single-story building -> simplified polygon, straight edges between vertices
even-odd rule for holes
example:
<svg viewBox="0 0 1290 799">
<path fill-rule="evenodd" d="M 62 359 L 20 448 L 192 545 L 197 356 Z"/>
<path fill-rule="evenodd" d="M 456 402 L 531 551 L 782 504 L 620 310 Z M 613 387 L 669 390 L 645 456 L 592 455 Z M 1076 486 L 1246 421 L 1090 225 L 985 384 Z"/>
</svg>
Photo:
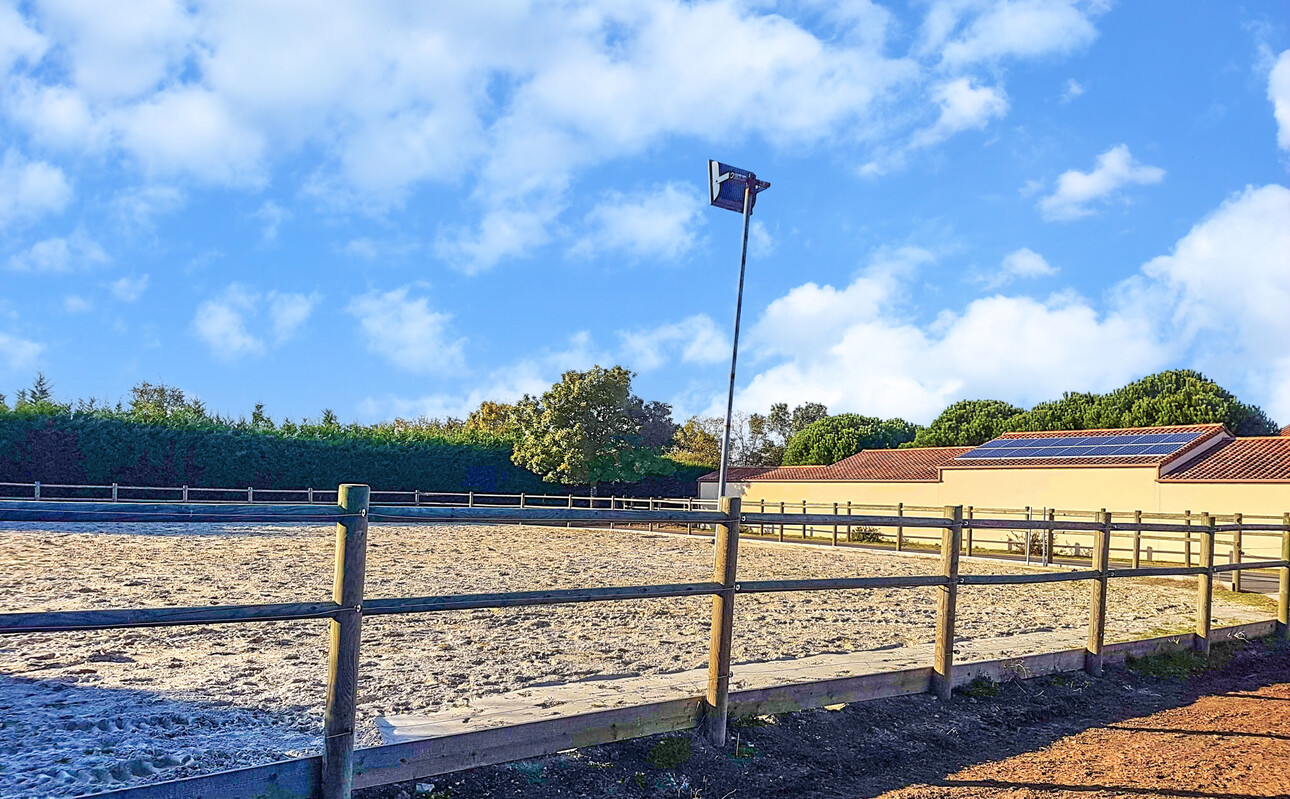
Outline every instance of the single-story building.
<svg viewBox="0 0 1290 799">
<path fill-rule="evenodd" d="M 768 507 L 842 504 L 935 507 L 959 505 L 998 509 L 1042 508 L 1090 512 L 1103 508 L 1122 515 L 1138 510 L 1148 514 L 1210 513 L 1225 516 L 1236 513 L 1278 521 L 1290 508 L 1290 436 L 1238 437 L 1221 424 L 1140 428 L 1008 433 L 977 447 L 951 447 L 866 450 L 829 466 L 731 467 L 726 494 L 742 497 L 745 510 L 754 504 Z M 699 497 L 714 498 L 717 492 L 717 472 L 699 478 Z M 1270 540 L 1256 549 L 1272 554 Z"/>
</svg>

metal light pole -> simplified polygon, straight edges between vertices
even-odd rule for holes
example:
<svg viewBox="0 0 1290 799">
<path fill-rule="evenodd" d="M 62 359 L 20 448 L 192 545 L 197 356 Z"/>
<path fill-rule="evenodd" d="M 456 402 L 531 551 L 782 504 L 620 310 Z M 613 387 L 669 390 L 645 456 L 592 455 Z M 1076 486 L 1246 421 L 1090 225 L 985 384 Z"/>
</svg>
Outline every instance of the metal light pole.
<svg viewBox="0 0 1290 799">
<path fill-rule="evenodd" d="M 728 387 L 727 403 L 719 468 L 718 497 L 726 496 L 726 492 L 732 420 L 733 398 L 735 385 L 738 345 L 750 218 L 758 193 L 768 188 L 770 183 L 758 180 L 756 174 L 709 160 L 710 204 L 733 211 L 741 211 L 743 216 L 743 230 L 732 343 L 732 355 Z"/>
</svg>

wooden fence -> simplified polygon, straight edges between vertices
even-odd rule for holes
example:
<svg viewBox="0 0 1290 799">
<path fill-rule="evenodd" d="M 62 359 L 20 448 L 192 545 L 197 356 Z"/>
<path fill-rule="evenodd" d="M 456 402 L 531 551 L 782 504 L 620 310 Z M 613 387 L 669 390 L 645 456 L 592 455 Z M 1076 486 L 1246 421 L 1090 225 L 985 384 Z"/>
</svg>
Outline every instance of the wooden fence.
<svg viewBox="0 0 1290 799">
<path fill-rule="evenodd" d="M 713 745 L 725 746 L 728 717 L 778 712 L 927 691 L 949 700 L 953 686 L 1014 666 L 1034 675 L 1081 668 L 1096 676 L 1108 659 L 1182 645 L 1207 655 L 1212 639 L 1290 632 L 1290 518 L 1278 523 L 1222 523 L 1205 515 L 1191 525 L 1117 520 L 1103 510 L 1088 520 L 1063 520 L 1060 527 L 1088 533 L 1093 539 L 1092 568 L 1017 574 L 959 575 L 958 565 L 965 533 L 1013 529 L 1049 532 L 1058 523 L 1045 519 L 988 518 L 979 511 L 969 516 L 961 506 L 893 515 L 798 514 L 793 520 L 809 529 L 848 525 L 936 532 L 940 564 L 935 573 L 917 576 L 738 581 L 737 556 L 741 529 L 780 524 L 783 514 L 745 511 L 738 498 L 721 499 L 716 509 L 644 509 L 553 507 L 373 505 L 367 485 L 341 485 L 334 504 L 224 504 L 21 501 L 0 501 L 0 522 L 304 522 L 337 524 L 333 600 L 326 602 L 178 608 L 108 609 L 0 614 L 0 634 L 32 633 L 327 618 L 331 630 L 323 754 L 96 795 L 116 799 L 175 799 L 179 797 L 348 797 L 352 789 L 382 785 L 623 739 L 701 726 Z M 354 749 L 355 709 L 362 619 L 368 616 L 691 596 L 713 597 L 708 686 L 705 695 L 363 749 Z M 714 571 L 707 582 L 438 596 L 366 598 L 364 594 L 367 531 L 371 522 L 407 525 L 442 522 L 696 525 L 714 528 Z M 929 667 L 734 692 L 729 690 L 735 597 L 750 593 L 930 587 L 937 590 L 935 652 Z M 1092 586 L 1086 648 L 954 668 L 953 648 L 956 600 L 960 586 L 1043 583 L 1088 580 Z M 1194 634 L 1107 646 L 1104 641 L 1108 579 L 1195 574 L 1198 586 Z M 1251 569 L 1277 569 L 1280 601 L 1277 620 L 1211 630 L 1211 598 L 1215 574 Z M 1111 538 L 1113 533 L 1193 533 L 1201 556 L 1198 566 L 1110 568 L 1108 557 Z M 1214 537 L 1239 531 L 1280 535 L 1280 559 L 1215 565 Z"/>
</svg>

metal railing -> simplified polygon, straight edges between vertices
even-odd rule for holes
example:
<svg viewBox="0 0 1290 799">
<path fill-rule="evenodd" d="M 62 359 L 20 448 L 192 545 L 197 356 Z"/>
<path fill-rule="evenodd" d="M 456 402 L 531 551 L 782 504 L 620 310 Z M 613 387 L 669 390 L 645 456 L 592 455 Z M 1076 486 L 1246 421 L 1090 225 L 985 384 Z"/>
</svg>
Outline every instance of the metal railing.
<svg viewBox="0 0 1290 799">
<path fill-rule="evenodd" d="M 1251 569 L 1279 569 L 1279 603 L 1276 629 L 1290 637 L 1290 522 L 1219 524 L 1217 517 L 1203 516 L 1190 525 L 1139 521 L 1117 522 L 1103 510 L 1084 520 L 986 518 L 982 510 L 968 516 L 960 505 L 936 509 L 902 507 L 900 514 L 797 514 L 793 522 L 823 528 L 834 524 L 937 532 L 939 559 L 935 573 L 910 576 L 738 581 L 736 555 L 741 529 L 784 522 L 783 513 L 744 512 L 738 497 L 721 499 L 716 510 L 685 508 L 633 509 L 557 506 L 448 505 L 373 505 L 368 486 L 342 485 L 335 504 L 257 504 L 0 501 L 0 522 L 304 522 L 336 524 L 336 552 L 333 601 L 251 605 L 0 613 L 0 634 L 31 633 L 327 618 L 331 631 L 323 754 L 263 766 L 126 789 L 98 796 L 125 799 L 189 796 L 253 797 L 271 790 L 280 797 L 348 797 L 353 790 L 626 738 L 700 726 L 713 745 L 724 746 L 729 713 L 769 712 L 926 691 L 948 699 L 956 682 L 953 648 L 957 594 L 960 586 L 1033 584 L 1072 581 L 1091 582 L 1088 637 L 1083 653 L 1061 653 L 1063 665 L 1100 675 L 1108 653 L 1125 652 L 1104 646 L 1108 579 L 1171 575 L 1198 576 L 1196 627 L 1188 642 L 1201 655 L 1209 652 L 1214 574 Z M 694 596 L 713 597 L 706 695 L 364 749 L 353 748 L 362 618 L 369 616 Z M 701 525 L 714 528 L 713 579 L 702 582 L 438 596 L 367 598 L 364 593 L 367 535 L 370 523 L 420 524 L 445 522 L 567 524 Z M 937 596 L 935 647 L 931 667 L 732 693 L 729 687 L 735 597 L 740 594 L 877 588 L 936 588 Z M 1090 533 L 1094 541 L 1091 568 L 1019 574 L 958 574 L 964 532 L 1015 529 L 1050 531 L 1057 527 Z M 1108 558 L 1114 532 L 1194 533 L 1201 557 L 1198 566 L 1110 568 Z M 1280 559 L 1222 565 L 1214 564 L 1214 537 L 1237 531 L 1280 534 Z M 1254 624 L 1243 632 L 1270 631 L 1269 624 Z"/>
</svg>

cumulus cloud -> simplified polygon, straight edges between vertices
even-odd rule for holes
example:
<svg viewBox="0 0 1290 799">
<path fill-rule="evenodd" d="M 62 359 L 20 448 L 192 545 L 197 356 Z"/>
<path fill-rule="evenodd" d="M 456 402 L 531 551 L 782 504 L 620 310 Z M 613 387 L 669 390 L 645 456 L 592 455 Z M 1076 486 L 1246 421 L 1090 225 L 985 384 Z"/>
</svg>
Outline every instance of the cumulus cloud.
<svg viewBox="0 0 1290 799">
<path fill-rule="evenodd" d="M 107 263 L 111 260 L 103 248 L 83 231 L 78 230 L 65 237 L 53 237 L 37 242 L 25 250 L 11 256 L 8 262 L 9 268 L 15 271 L 50 274 L 62 273 L 91 268 Z"/>
<path fill-rule="evenodd" d="M 73 193 L 69 182 L 61 169 L 43 161 L 30 161 L 14 148 L 8 148 L 0 162 L 0 231 L 17 220 L 29 221 L 50 214 L 61 212 L 71 200 Z"/>
<path fill-rule="evenodd" d="M 467 184 L 469 218 L 438 231 L 435 255 L 466 272 L 479 272 L 565 235 L 571 246 L 641 249 L 649 257 L 671 257 L 670 241 L 685 248 L 686 233 L 662 241 L 659 231 L 623 229 L 609 206 L 580 223 L 562 219 L 573 183 L 598 167 L 679 137 L 716 143 L 749 136 L 781 147 L 843 142 L 863 161 L 868 153 L 897 150 L 918 131 L 924 147 L 1006 113 L 1006 92 L 958 77 L 970 64 L 1071 52 L 1094 36 L 1090 6 L 1047 0 L 932 3 L 919 46 L 906 53 L 891 34 L 890 12 L 870 2 L 768 8 L 758 4 L 656 0 L 626 4 L 474 4 L 452 9 L 402 4 L 329 5 L 325 14 L 305 2 L 192 4 L 174 0 L 145 0 L 105 17 L 95 3 L 39 3 L 0 13 L 0 59 L 14 69 L 3 99 L 14 128 L 54 149 L 133 164 L 146 181 L 258 188 L 287 160 L 303 157 L 300 193 L 340 211 L 378 211 L 397 206 L 425 184 Z M 721 31 L 724 58 L 711 58 L 711 31 Z M 678 224 L 664 213 L 658 224 Z"/>
<path fill-rule="evenodd" d="M 704 205 L 696 190 L 683 184 L 669 183 L 649 191 L 629 196 L 616 191 L 607 193 L 603 200 L 587 215 L 584 223 L 589 232 L 570 247 L 570 255 L 589 256 L 607 252 L 619 252 L 636 259 L 650 258 L 673 261 L 691 251 L 696 239 L 695 227 L 700 222 L 700 213 Z"/>
<path fill-rule="evenodd" d="M 618 332 L 622 345 L 620 358 L 636 371 L 645 372 L 656 369 L 675 359 L 683 363 L 710 364 L 729 358 L 730 344 L 724 333 L 707 314 L 698 314 L 677 322 L 646 329 Z"/>
<path fill-rule="evenodd" d="M 28 369 L 36 363 L 44 349 L 44 345 L 39 343 L 16 335 L 0 332 L 0 364 L 11 371 L 18 371 Z"/>
<path fill-rule="evenodd" d="M 1053 266 L 1041 255 L 1028 248 L 1023 247 L 1011 253 L 1004 258 L 999 269 L 985 281 L 987 287 L 994 288 L 1006 285 L 1015 280 L 1051 276 L 1057 274 L 1059 270 Z"/>
<path fill-rule="evenodd" d="M 398 369 L 417 374 L 439 375 L 456 373 L 464 369 L 464 338 L 456 338 L 450 330 L 451 315 L 431 309 L 428 297 L 412 297 L 408 286 L 386 292 L 372 291 L 351 301 L 347 309 L 358 321 L 369 350 L 383 357 Z"/>
<path fill-rule="evenodd" d="M 737 397 L 741 407 L 760 410 L 773 402 L 820 401 L 835 410 L 899 416 L 925 423 L 949 403 L 965 397 L 996 397 L 1027 406 L 1071 389 L 1105 391 L 1157 370 L 1181 366 L 1197 368 L 1260 403 L 1276 419 L 1290 419 L 1290 315 L 1290 225 L 1290 189 L 1273 184 L 1241 191 L 1192 228 L 1169 253 L 1148 261 L 1135 276 L 1112 288 L 1104 308 L 1071 291 L 1060 291 L 1044 299 L 998 295 L 976 300 L 961 308 L 944 308 L 928 322 L 916 322 L 908 301 L 908 288 L 932 254 L 914 249 L 880 251 L 849 285 L 839 287 L 803 284 L 771 303 L 753 326 L 749 339 L 749 361 L 760 366 Z M 1040 274 L 1052 266 L 1027 249 L 1013 254 L 1021 272 Z"/>
<path fill-rule="evenodd" d="M 1072 78 L 1067 80 L 1061 96 L 1061 103 L 1067 103 L 1074 99 L 1083 95 L 1086 90 L 1079 82 Z"/>
<path fill-rule="evenodd" d="M 213 356 L 220 360 L 232 362 L 245 357 L 256 357 L 264 354 L 269 346 L 282 344 L 291 339 L 306 321 L 321 298 L 316 294 L 306 295 L 273 291 L 265 293 L 255 291 L 239 284 L 232 284 L 220 294 L 202 303 L 196 311 L 192 325 L 195 335 L 209 347 Z"/>
<path fill-rule="evenodd" d="M 123 302 L 132 303 L 138 300 L 148 288 L 150 281 L 148 274 L 144 274 L 137 277 L 123 277 L 111 282 L 108 287 L 113 297 Z"/>
<path fill-rule="evenodd" d="M 1281 149 L 1290 151 L 1290 50 L 1286 50 L 1278 57 L 1269 75 L 1268 96 L 1274 107 L 1274 114 L 1278 128 L 1277 143 Z"/>
<path fill-rule="evenodd" d="M 1119 144 L 1098 156 L 1094 169 L 1087 173 L 1072 169 L 1060 175 L 1053 193 L 1042 198 L 1039 205 L 1045 220 L 1073 220 L 1096 213 L 1091 204 L 1109 200 L 1125 186 L 1155 184 L 1163 180 L 1165 173 L 1164 169 L 1139 163 L 1132 156 L 1127 145 Z"/>
</svg>

